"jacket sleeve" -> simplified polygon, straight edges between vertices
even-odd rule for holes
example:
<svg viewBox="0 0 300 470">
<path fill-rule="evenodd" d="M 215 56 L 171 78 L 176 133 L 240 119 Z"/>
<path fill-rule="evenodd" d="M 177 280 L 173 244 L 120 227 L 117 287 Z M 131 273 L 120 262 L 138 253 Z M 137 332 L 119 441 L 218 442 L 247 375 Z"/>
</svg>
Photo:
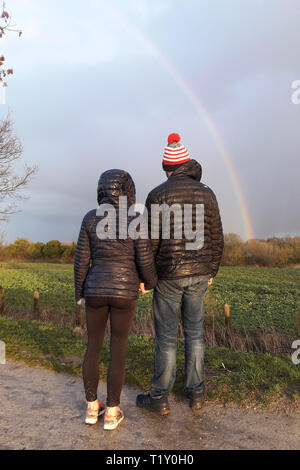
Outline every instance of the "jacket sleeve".
<svg viewBox="0 0 300 470">
<path fill-rule="evenodd" d="M 90 251 L 90 244 L 85 219 L 83 219 L 75 252 L 74 265 L 74 274 L 75 290 L 75 294 L 76 302 L 85 296 L 83 292 L 84 288 L 84 284 L 90 265 L 91 254 Z"/>
<path fill-rule="evenodd" d="M 151 245 L 154 261 L 156 257 L 159 250 L 161 235 L 161 213 L 160 211 L 158 219 L 152 218 L 151 208 L 152 204 L 159 204 L 158 201 L 154 200 L 154 199 L 151 192 L 149 194 L 146 201 L 145 206 L 147 210 L 148 218 L 148 229 L 149 237 L 151 241 Z M 155 236 L 153 235 L 156 234 Z"/>
<path fill-rule="evenodd" d="M 136 263 L 139 274 L 141 280 L 145 285 L 145 290 L 151 290 L 156 286 L 157 282 L 157 276 L 153 258 L 150 240 L 146 239 L 136 239 L 135 242 L 135 253 Z"/>
<path fill-rule="evenodd" d="M 212 277 L 215 277 L 218 271 L 220 265 L 224 247 L 224 241 L 222 224 L 217 201 L 215 196 L 212 191 L 211 198 L 211 209 L 212 213 L 211 234 L 212 256 L 213 256 L 212 265 L 212 274 L 211 272 Z"/>
<path fill-rule="evenodd" d="M 141 224 L 140 227 L 140 237 L 134 240 L 135 246 L 135 258 L 136 264 L 141 281 L 145 284 L 145 289 L 150 290 L 156 286 L 157 282 L 157 275 L 150 241 L 148 237 L 147 221 L 146 219 L 145 225 Z"/>
</svg>

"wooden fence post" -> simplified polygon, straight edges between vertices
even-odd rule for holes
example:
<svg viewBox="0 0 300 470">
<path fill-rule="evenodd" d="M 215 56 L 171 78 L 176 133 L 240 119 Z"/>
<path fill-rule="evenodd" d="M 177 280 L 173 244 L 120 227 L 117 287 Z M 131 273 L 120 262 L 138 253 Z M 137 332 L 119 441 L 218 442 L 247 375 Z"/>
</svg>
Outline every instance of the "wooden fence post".
<svg viewBox="0 0 300 470">
<path fill-rule="evenodd" d="M 40 314 L 39 297 L 39 293 L 40 292 L 36 291 L 34 293 L 34 319 L 36 320 L 40 320 Z"/>
<path fill-rule="evenodd" d="M 230 306 L 229 304 L 225 304 L 224 307 L 225 323 L 226 329 L 226 331 L 229 335 L 230 331 Z"/>
<path fill-rule="evenodd" d="M 0 315 L 1 317 L 4 313 L 5 303 L 5 292 L 3 288 L 0 288 Z"/>
</svg>

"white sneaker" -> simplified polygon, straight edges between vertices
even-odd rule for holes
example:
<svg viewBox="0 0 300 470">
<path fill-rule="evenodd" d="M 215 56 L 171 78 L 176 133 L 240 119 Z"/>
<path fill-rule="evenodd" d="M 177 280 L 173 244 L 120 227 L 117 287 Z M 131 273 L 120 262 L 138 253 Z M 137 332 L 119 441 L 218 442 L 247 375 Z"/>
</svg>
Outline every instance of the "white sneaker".
<svg viewBox="0 0 300 470">
<path fill-rule="evenodd" d="M 124 420 L 124 414 L 122 410 L 121 411 L 119 407 L 117 407 L 117 415 L 115 416 L 110 415 L 109 412 L 110 409 L 108 408 L 106 409 L 104 419 L 104 430 L 113 430 L 117 428 L 120 423 Z"/>
<path fill-rule="evenodd" d="M 87 406 L 85 422 L 86 424 L 93 425 L 97 423 L 98 421 L 98 417 L 104 414 L 105 410 L 105 408 L 104 404 L 103 404 L 98 401 L 98 407 L 96 408 L 92 408 L 89 401 L 88 403 L 87 401 Z"/>
</svg>

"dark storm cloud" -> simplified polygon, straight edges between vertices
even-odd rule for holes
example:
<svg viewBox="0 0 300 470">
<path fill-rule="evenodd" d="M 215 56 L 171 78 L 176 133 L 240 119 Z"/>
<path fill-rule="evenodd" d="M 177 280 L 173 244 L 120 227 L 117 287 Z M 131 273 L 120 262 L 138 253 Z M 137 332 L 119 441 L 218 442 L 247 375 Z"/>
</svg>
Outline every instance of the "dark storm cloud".
<svg viewBox="0 0 300 470">
<path fill-rule="evenodd" d="M 299 133 L 300 107 L 291 103 L 291 82 L 300 78 L 299 41 L 300 12 L 297 1 L 188 1 L 138 1 L 88 2 L 83 16 L 79 2 L 43 2 L 29 1 L 16 1 L 14 16 L 24 31 L 24 40 L 10 39 L 6 46 L 7 52 L 15 68 L 15 75 L 10 81 L 7 96 L 25 151 L 25 160 L 39 164 L 40 170 L 30 188 L 31 199 L 23 205 L 23 213 L 12 217 L 6 231 L 10 240 L 23 236 L 36 240 L 60 239 L 69 240 L 76 238 L 82 215 L 96 205 L 96 186 L 100 173 L 110 167 L 120 167 L 129 171 L 136 181 L 139 202 L 143 202 L 149 190 L 162 181 L 161 156 L 169 131 L 179 131 L 191 154 L 203 164 L 203 180 L 213 188 L 219 200 L 225 230 L 245 235 L 238 203 L 227 168 L 204 121 L 170 72 L 166 63 L 172 63 L 206 109 L 227 146 L 229 155 L 238 175 L 252 218 L 256 236 L 267 237 L 275 234 L 300 233 L 298 211 L 299 191 Z M 159 49 L 164 62 L 141 40 L 137 40 L 135 27 Z M 126 20 L 126 29 L 116 19 L 116 13 Z"/>
</svg>

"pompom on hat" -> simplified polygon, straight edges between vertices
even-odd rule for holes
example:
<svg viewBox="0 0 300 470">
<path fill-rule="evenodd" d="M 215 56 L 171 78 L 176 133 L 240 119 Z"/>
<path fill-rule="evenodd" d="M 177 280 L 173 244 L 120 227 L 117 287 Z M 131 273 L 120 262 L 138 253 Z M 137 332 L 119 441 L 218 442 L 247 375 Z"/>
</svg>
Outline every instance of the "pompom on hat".
<svg viewBox="0 0 300 470">
<path fill-rule="evenodd" d="M 168 145 L 164 148 L 163 163 L 163 168 L 165 169 L 170 167 L 175 170 L 175 166 L 178 166 L 190 160 L 190 155 L 188 151 L 185 146 L 180 143 L 181 138 L 178 133 L 173 133 L 168 136 Z"/>
</svg>

